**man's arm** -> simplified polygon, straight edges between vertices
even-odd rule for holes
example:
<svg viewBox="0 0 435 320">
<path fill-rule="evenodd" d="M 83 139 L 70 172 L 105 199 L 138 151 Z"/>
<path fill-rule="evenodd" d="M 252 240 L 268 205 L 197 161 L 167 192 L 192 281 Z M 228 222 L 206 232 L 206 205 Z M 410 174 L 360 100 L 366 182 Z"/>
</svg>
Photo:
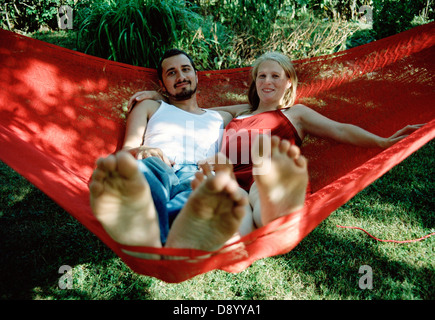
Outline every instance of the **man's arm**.
<svg viewBox="0 0 435 320">
<path fill-rule="evenodd" d="M 160 106 L 160 103 L 152 100 L 139 101 L 130 113 L 127 120 L 126 131 L 122 150 L 129 152 L 138 159 L 142 159 L 153 156 L 161 158 L 164 162 L 170 166 L 172 164 L 169 160 L 163 153 L 161 149 L 148 147 L 143 144 L 148 121 Z"/>
<path fill-rule="evenodd" d="M 155 101 L 150 100 L 137 103 L 131 111 L 128 116 L 127 120 L 125 136 L 123 146 L 123 150 L 127 151 L 141 146 L 142 145 L 145 132 L 147 125 L 149 119 L 153 113 L 157 108 L 155 105 Z"/>
</svg>

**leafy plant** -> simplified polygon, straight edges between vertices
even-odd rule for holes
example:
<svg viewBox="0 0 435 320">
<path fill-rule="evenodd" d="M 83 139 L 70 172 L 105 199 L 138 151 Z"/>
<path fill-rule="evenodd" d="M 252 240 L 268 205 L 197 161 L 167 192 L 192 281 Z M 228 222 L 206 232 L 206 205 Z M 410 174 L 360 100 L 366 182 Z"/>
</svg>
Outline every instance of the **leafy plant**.
<svg viewBox="0 0 435 320">
<path fill-rule="evenodd" d="M 433 7 L 429 8 L 432 1 L 428 0 L 373 0 L 374 7 L 373 16 L 373 28 L 376 33 L 377 39 L 379 39 L 399 33 L 409 29 L 413 26 L 413 19 L 424 9 L 430 12 L 428 13 L 433 16 Z"/>
<path fill-rule="evenodd" d="M 181 1 L 175 0 L 165 1 L 149 0 L 109 1 L 94 2 L 88 9 L 81 13 L 85 17 L 80 25 L 78 41 L 80 49 L 90 54 L 122 62 L 151 67 L 155 67 L 161 54 L 177 40 L 176 30 L 183 22 L 177 19 L 179 11 L 185 10 Z"/>
<path fill-rule="evenodd" d="M 205 17 L 196 12 L 198 8 L 192 5 L 187 5 L 184 1 L 178 0 L 159 1 L 155 0 L 129 0 L 125 1 L 99 1 L 80 13 L 81 19 L 78 41 L 80 50 L 90 54 L 117 61 L 148 67 L 156 67 L 160 57 L 167 49 L 174 47 L 182 49 L 194 56 L 198 67 L 205 69 L 218 69 L 224 67 L 230 67 L 228 56 L 231 52 L 230 42 L 231 32 L 219 23 L 215 22 L 209 17 Z"/>
<path fill-rule="evenodd" d="M 52 29 L 57 29 L 57 18 L 59 7 L 62 5 L 68 5 L 74 8 L 74 0 L 28 0 L 16 1 L 6 0 L 0 4 L 0 26 L 10 30 L 15 29 L 30 32 L 38 30 L 41 26 L 45 25 Z"/>
</svg>

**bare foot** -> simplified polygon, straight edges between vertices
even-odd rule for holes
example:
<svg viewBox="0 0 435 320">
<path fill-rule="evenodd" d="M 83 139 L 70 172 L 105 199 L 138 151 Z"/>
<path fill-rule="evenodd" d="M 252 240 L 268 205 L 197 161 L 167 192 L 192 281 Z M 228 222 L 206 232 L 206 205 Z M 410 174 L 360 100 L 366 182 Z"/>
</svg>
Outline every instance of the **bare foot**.
<svg viewBox="0 0 435 320">
<path fill-rule="evenodd" d="M 181 248 L 190 248 L 207 251 L 214 251 L 220 248 L 237 233 L 245 212 L 245 207 L 248 203 L 247 198 L 239 190 L 239 186 L 231 174 L 232 170 L 224 169 L 225 165 L 220 169 L 215 168 L 216 174 L 212 176 L 209 165 L 205 164 L 201 166 L 205 174 L 199 173 L 196 174 L 196 178 L 192 182 L 193 191 L 186 204 L 175 220 L 170 230 L 167 240 L 166 247 Z"/>
<path fill-rule="evenodd" d="M 300 155 L 300 150 L 297 146 L 291 145 L 289 141 L 280 139 L 279 137 L 259 136 L 255 141 L 251 152 L 254 165 L 253 172 L 255 182 L 250 191 L 250 198 L 257 224 L 259 215 L 261 218 L 261 224 L 264 225 L 279 217 L 283 216 L 303 208 L 308 180 L 307 161 L 304 157 Z"/>
<path fill-rule="evenodd" d="M 139 170 L 135 158 L 128 153 L 120 151 L 115 155 L 110 155 L 105 158 L 100 158 L 97 162 L 97 167 L 92 176 L 91 182 L 89 186 L 90 192 L 90 203 L 94 214 L 103 226 L 107 233 L 116 241 L 121 244 L 135 246 L 140 246 L 161 247 L 160 236 L 160 230 L 158 222 L 158 218 L 147 181 Z"/>
</svg>

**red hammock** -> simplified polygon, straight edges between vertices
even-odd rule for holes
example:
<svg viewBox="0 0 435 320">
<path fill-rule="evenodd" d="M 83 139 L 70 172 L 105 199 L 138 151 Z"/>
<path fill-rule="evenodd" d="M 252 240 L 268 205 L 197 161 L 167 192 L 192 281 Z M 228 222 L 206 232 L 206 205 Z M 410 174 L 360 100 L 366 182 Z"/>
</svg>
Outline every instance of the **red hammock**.
<svg viewBox="0 0 435 320">
<path fill-rule="evenodd" d="M 120 246 L 110 238 L 92 214 L 89 205 L 88 182 L 97 158 L 116 151 L 123 139 L 125 116 L 123 109 L 132 93 L 145 89 L 154 89 L 157 82 L 156 71 L 100 59 L 5 31 L 0 29 L 0 159 L 11 167 L 48 195 L 111 248 L 135 272 L 158 278 L 168 282 L 180 282 L 214 269 L 236 272 L 242 271 L 257 259 L 285 253 L 291 250 L 324 219 L 360 191 L 433 138 L 435 134 L 435 54 L 435 24 L 431 23 L 385 39 L 339 53 L 295 62 L 300 81 L 297 102 L 302 103 L 337 121 L 352 123 L 382 136 L 389 136 L 407 124 L 428 123 L 423 128 L 386 150 L 358 148 L 312 137 L 305 139 L 302 152 L 309 160 L 310 177 L 313 194 L 307 198 L 305 208 L 300 212 L 278 219 L 242 238 L 238 244 L 204 257 L 204 252 L 195 250 Z M 199 101 L 202 108 L 237 103 L 244 99 L 249 80 L 249 68 L 199 72 Z M 145 260 L 125 254 L 123 249 L 141 252 L 191 257 L 179 260 Z"/>
</svg>

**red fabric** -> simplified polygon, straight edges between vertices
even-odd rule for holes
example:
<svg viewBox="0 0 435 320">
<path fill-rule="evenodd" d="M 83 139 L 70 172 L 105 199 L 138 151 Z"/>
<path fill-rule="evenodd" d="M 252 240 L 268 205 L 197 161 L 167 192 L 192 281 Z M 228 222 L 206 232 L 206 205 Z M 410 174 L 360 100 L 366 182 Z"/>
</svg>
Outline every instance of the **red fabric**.
<svg viewBox="0 0 435 320">
<path fill-rule="evenodd" d="M 302 142 L 290 120 L 282 113 L 282 109 L 260 113 L 246 118 L 238 119 L 234 119 L 226 126 L 222 142 L 221 152 L 225 154 L 234 165 L 234 172 L 237 180 L 240 186 L 248 192 L 254 180 L 252 173 L 251 145 L 258 134 L 263 134 L 279 136 L 282 139 L 288 140 L 293 144 L 300 146 Z"/>
<path fill-rule="evenodd" d="M 297 213 L 280 218 L 242 238 L 236 246 L 218 251 L 207 257 L 195 250 L 175 249 L 135 248 L 120 246 L 111 239 L 92 215 L 89 205 L 87 184 L 97 158 L 116 151 L 122 141 L 125 124 L 122 108 L 133 93 L 145 89 L 154 89 L 157 83 L 156 71 L 113 62 L 72 51 L 5 31 L 0 30 L 0 158 L 48 195 L 102 240 L 136 272 L 158 278 L 168 282 L 179 282 L 214 269 L 239 272 L 258 259 L 287 252 L 293 248 L 325 218 L 357 193 L 433 138 L 435 134 L 435 109 L 433 103 L 435 97 L 434 64 L 435 23 L 431 23 L 385 39 L 332 55 L 295 61 L 300 82 L 296 103 L 302 103 L 335 120 L 355 124 L 382 136 L 389 136 L 407 124 L 428 123 L 423 128 L 386 150 L 357 148 L 311 137 L 305 138 L 301 151 L 309 160 L 310 179 L 314 193 L 307 198 L 305 208 Z M 246 95 L 250 68 L 216 71 L 199 72 L 199 102 L 203 108 L 237 103 Z M 183 260 L 145 260 L 125 255 L 123 249 L 167 255 L 190 256 Z"/>
</svg>

